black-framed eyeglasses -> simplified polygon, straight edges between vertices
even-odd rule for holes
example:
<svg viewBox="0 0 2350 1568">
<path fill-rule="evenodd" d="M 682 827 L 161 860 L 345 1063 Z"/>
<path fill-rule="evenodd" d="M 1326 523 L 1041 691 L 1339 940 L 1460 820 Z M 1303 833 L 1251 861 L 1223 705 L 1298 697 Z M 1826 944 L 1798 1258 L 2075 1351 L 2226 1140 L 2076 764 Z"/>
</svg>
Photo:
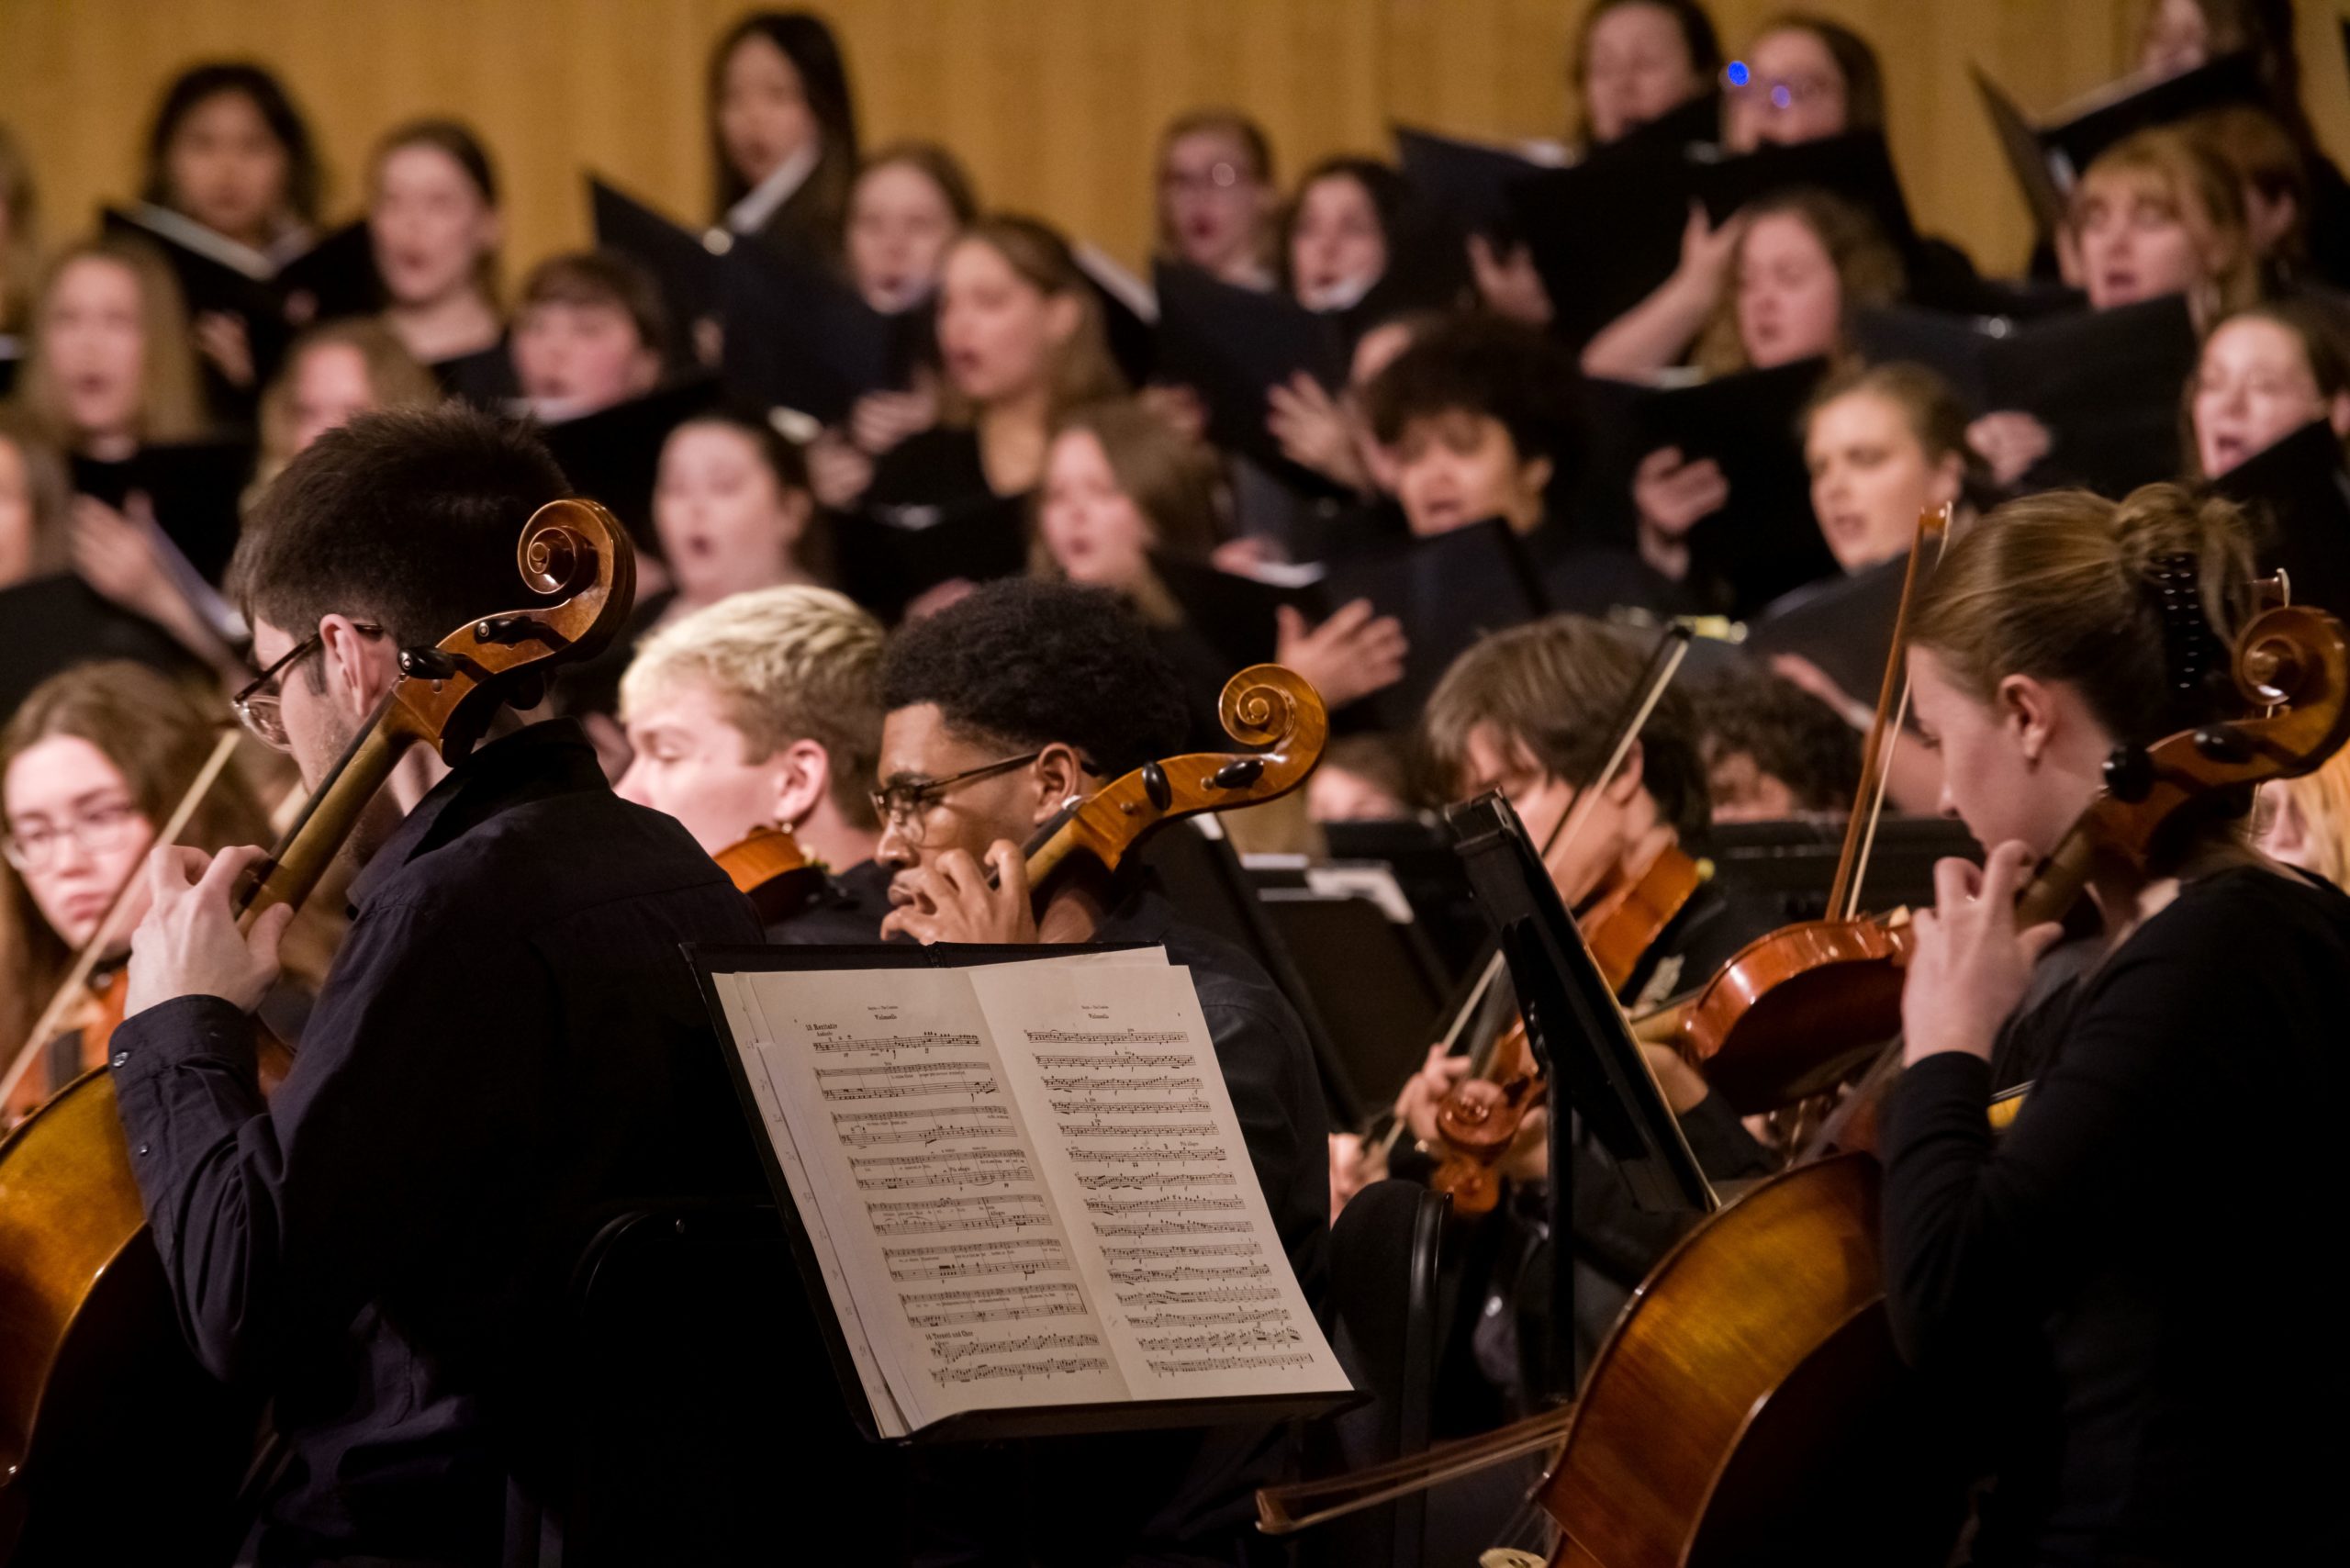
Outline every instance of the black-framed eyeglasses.
<svg viewBox="0 0 2350 1568">
<path fill-rule="evenodd" d="M 231 699 L 238 720 L 258 738 L 276 750 L 286 750 L 289 745 L 281 712 L 282 683 L 285 674 L 308 655 L 323 647 L 323 633 L 314 633 L 272 664 Z M 369 637 L 385 635 L 382 626 L 354 622 L 352 629 Z"/>
<path fill-rule="evenodd" d="M 135 803 L 126 800 L 84 808 L 63 821 L 11 829 L 0 834 L 0 857 L 20 873 L 28 874 L 47 871 L 69 839 L 87 857 L 115 852 L 149 822 L 146 813 Z"/>
<path fill-rule="evenodd" d="M 918 779 L 893 781 L 872 792 L 869 798 L 883 829 L 895 831 L 909 846 L 918 847 L 923 840 L 924 812 L 953 790 L 1024 767 L 1044 755 L 1041 749 L 932 780 Z"/>
</svg>

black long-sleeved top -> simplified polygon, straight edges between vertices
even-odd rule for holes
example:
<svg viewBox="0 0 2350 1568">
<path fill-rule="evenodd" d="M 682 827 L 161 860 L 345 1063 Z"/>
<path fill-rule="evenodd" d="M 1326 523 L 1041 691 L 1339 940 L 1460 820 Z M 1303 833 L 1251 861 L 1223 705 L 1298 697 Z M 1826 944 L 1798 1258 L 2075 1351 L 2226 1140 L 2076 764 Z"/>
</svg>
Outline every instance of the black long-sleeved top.
<svg viewBox="0 0 2350 1568">
<path fill-rule="evenodd" d="M 2032 1092 L 2009 1132 L 1995 1140 L 1985 1116 L 1991 1069 L 1965 1052 L 1929 1057 L 1905 1072 L 1887 1107 L 1884 1221 L 1888 1305 L 1904 1352 L 1955 1386 L 1998 1391 L 1983 1417 L 1997 1432 L 1998 1482 L 1975 1547 L 1978 1564 L 2342 1561 L 2350 1533 L 2333 1494 L 2350 1454 L 2339 1417 L 2349 1390 L 2334 1283 L 2333 1214 L 2344 1069 L 2341 981 L 2350 971 L 2350 899 L 2326 884 L 2238 868 L 2193 882 L 2032 1024 L 2052 1031 Z"/>
<path fill-rule="evenodd" d="M 1259 1426 L 1158 1431 L 916 1452 L 916 1562 L 925 1568 L 1091 1568 L 1121 1563 L 1161 1568 L 1252 1562 L 1266 1547 L 1254 1526 L 1254 1490 L 1282 1478 L 1288 1442 L 1283 1428 Z M 1241 951 L 1181 922 L 1164 896 L 1145 890 L 1113 910 L 1094 934 L 1101 944 L 1163 944 L 1170 965 L 1188 968 L 1259 1185 L 1306 1299 L 1319 1310 L 1325 1294 L 1328 1196 L 1327 1127 L 1315 1061 L 1303 1025 L 1274 983 Z"/>
<path fill-rule="evenodd" d="M 529 1462 L 533 1380 L 543 1375 L 559 1283 L 606 1207 L 630 1198 L 756 1188 L 749 1143 L 679 942 L 755 942 L 759 931 L 746 902 L 674 821 L 615 798 L 577 726 L 557 720 L 487 745 L 426 796 L 352 885 L 353 921 L 285 1083 L 263 1103 L 245 1020 L 218 997 L 183 997 L 129 1018 L 115 1036 L 115 1083 L 148 1215 L 187 1336 L 207 1368 L 267 1393 L 297 1462 L 263 1516 L 263 1561 L 294 1562 L 358 1553 L 472 1563 L 498 1558 L 506 1475 Z"/>
</svg>

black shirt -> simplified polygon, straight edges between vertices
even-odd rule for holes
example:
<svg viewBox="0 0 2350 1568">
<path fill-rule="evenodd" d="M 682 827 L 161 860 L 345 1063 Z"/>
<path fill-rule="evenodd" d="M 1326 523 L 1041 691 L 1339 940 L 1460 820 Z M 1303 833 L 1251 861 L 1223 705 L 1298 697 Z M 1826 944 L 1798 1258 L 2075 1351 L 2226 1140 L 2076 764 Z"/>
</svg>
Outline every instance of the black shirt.
<svg viewBox="0 0 2350 1568">
<path fill-rule="evenodd" d="M 821 867 L 792 904 L 765 913 L 765 935 L 769 944 L 827 946 L 869 944 L 882 941 L 878 928 L 890 910 L 888 889 L 892 874 L 888 867 L 869 859 L 837 874 Z"/>
<path fill-rule="evenodd" d="M 860 504 L 873 510 L 926 507 L 953 510 L 999 499 L 986 475 L 979 434 L 973 427 L 934 425 L 907 438 L 876 459 L 872 480 Z"/>
<path fill-rule="evenodd" d="M 1283 1478 L 1290 1448 L 1283 1428 L 1257 1427 L 1156 1431 L 960 1449 L 946 1454 L 916 1450 L 916 1561 L 930 1568 L 949 1564 L 1012 1568 L 1099 1568 L 1110 1564 L 1237 1564 L 1266 1547 L 1254 1529 L 1254 1491 Z M 1129 898 L 1101 923 L 1095 939 L 1103 944 L 1163 944 L 1170 965 L 1188 967 L 1259 1182 L 1304 1295 L 1319 1311 L 1325 1296 L 1328 1202 L 1327 1127 L 1315 1065 L 1301 1022 L 1271 980 L 1241 951 L 1179 921 L 1166 898 L 1147 890 Z"/>
<path fill-rule="evenodd" d="M 1887 1305 L 1906 1354 L 1963 1386 L 2020 1340 L 2043 1352 L 2052 1369 L 2038 1408 L 2016 1399 L 2016 1379 L 1990 1379 L 2009 1401 L 1986 1411 L 2006 1451 L 1975 1547 L 1978 1564 L 2343 1561 L 2350 1537 L 2333 1489 L 2350 1457 L 2336 1415 L 2348 1394 L 2330 1249 L 2343 1089 L 2340 978 L 2350 971 L 2350 900 L 2329 885 L 2239 868 L 2192 883 L 2034 1021 L 2056 1031 L 2031 1093 L 2009 1131 L 1995 1140 L 1985 1115 L 1991 1068 L 1963 1051 L 1930 1056 L 1905 1071 L 1887 1106 L 1884 1213 Z"/>
<path fill-rule="evenodd" d="M 426 796 L 352 885 L 353 923 L 308 1023 L 297 1064 L 271 1101 L 260 1097 L 246 1021 L 218 997 L 183 997 L 128 1019 L 115 1036 L 115 1083 L 150 1223 L 189 1339 L 208 1369 L 268 1394 L 295 1462 L 263 1517 L 264 1560 L 294 1562 L 355 1554 L 496 1562 L 509 1473 L 527 1441 L 533 1357 L 554 1336 L 557 1285 L 606 1209 L 630 1197 L 757 1189 L 757 1174 L 710 1025 L 678 944 L 756 940 L 749 906 L 675 821 L 615 798 L 576 724 L 555 720 L 485 745 Z"/>
</svg>

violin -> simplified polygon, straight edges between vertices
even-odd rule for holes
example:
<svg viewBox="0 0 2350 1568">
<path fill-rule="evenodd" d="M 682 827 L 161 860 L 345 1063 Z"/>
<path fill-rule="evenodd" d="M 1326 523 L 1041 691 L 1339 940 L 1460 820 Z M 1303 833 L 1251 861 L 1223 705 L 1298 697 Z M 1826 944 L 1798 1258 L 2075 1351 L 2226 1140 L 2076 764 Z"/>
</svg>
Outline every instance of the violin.
<svg viewBox="0 0 2350 1568">
<path fill-rule="evenodd" d="M 110 1075 L 103 1069 L 80 1076 L 0 1140 L 0 1556 L 12 1562 L 86 1558 L 76 1547 L 76 1523 L 119 1489 L 123 1433 L 153 1442 L 165 1433 L 191 1461 L 151 1506 L 188 1509 L 185 1540 L 194 1549 L 237 1484 L 253 1427 L 250 1413 L 221 1408 L 224 1393 L 189 1357 L 144 1214 Z M 554 666 L 599 652 L 621 628 L 633 598 L 633 555 L 619 521 L 594 502 L 565 498 L 542 507 L 525 524 L 517 545 L 517 569 L 539 605 L 480 618 L 430 646 L 403 649 L 397 681 L 254 879 L 241 890 L 241 930 L 279 903 L 298 904 L 322 879 L 367 805 L 410 746 L 429 745 L 453 765 L 471 752 L 502 707 L 535 705 Z"/>
<path fill-rule="evenodd" d="M 1864 751 L 1863 771 L 1824 918 L 1785 926 L 1748 944 L 1706 984 L 1680 1015 L 1678 1047 L 1729 1105 L 1743 1114 L 1777 1110 L 1834 1089 L 1899 1029 L 1900 997 L 1910 946 L 1908 911 L 1864 917 L 1858 911 L 1861 883 L 1882 805 L 1889 757 L 1907 707 L 1908 685 L 1903 650 L 1910 610 L 1927 571 L 1927 547 L 1946 542 L 1951 508 L 1944 506 L 1921 512 L 1908 561 L 1893 640 Z"/>
<path fill-rule="evenodd" d="M 1436 1109 L 1435 1121 L 1449 1152 L 1429 1184 L 1451 1196 L 1456 1210 L 1468 1215 L 1489 1213 L 1498 1201 L 1501 1182 L 1495 1166 L 1514 1144 L 1527 1114 L 1548 1097 L 1522 1019 L 1516 1020 L 1500 1037 L 1485 1068 L 1469 1082 L 1494 1086 L 1498 1092 L 1457 1086 Z M 1574 918 L 1611 993 L 1622 991 L 1649 951 L 1704 882 L 1708 869 L 1673 844 L 1662 844 L 1638 867 L 1620 865 Z"/>
<path fill-rule="evenodd" d="M 1527 1116 L 1547 1094 L 1521 1019 L 1503 1033 L 1484 1060 L 1438 1104 L 1434 1118 L 1446 1152 L 1429 1185 L 1451 1197 L 1456 1212 L 1471 1215 L 1488 1214 L 1498 1203 L 1501 1183 L 1496 1166 L 1515 1142 Z M 1611 992 L 1627 986 L 1649 951 L 1702 884 L 1708 870 L 1666 839 L 1636 861 L 1620 862 L 1582 900 L 1575 921 Z M 1601 767 L 1577 789 L 1574 803 L 1543 846 L 1546 857 L 1561 844 L 1571 842 L 1599 801 L 1598 785 L 1617 773 L 1689 650 L 1691 633 L 1676 623 L 1661 639 L 1617 729 L 1615 739 Z M 1449 1045 L 1500 972 L 1498 955 L 1448 1033 Z"/>
<path fill-rule="evenodd" d="M 0 1104 L 10 1126 L 30 1113 L 48 1096 L 50 1081 L 43 1066 L 48 1047 L 62 1034 L 78 1026 L 81 1036 L 81 1062 L 84 1070 L 105 1062 L 110 1036 L 122 1020 L 127 994 L 127 964 L 117 965 L 110 976 L 104 974 L 108 958 L 119 956 L 129 934 L 120 928 L 135 871 L 115 890 L 95 933 L 76 955 L 65 977 L 0 1080 Z M 174 844 L 233 756 L 241 739 L 238 730 L 227 727 L 156 834 L 155 844 Z"/>
<path fill-rule="evenodd" d="M 1789 1477 L 1815 1477 L 1855 1457 L 1902 1451 L 1885 1428 L 1902 1368 L 1885 1321 L 1878 1226 L 1879 1167 L 1866 1151 L 1812 1159 L 1763 1182 L 1688 1234 L 1646 1279 L 1595 1360 L 1540 1498 L 1563 1532 L 1555 1563 L 1776 1561 L 1790 1540 L 1813 1557 L 1875 1545 L 1852 1487 L 1790 1488 Z M 2234 649 L 2234 678 L 2252 714 L 2185 730 L 2145 748 L 2123 747 L 2107 763 L 2105 786 L 2018 898 L 2019 928 L 2063 917 L 2098 877 L 2152 875 L 2151 860 L 2187 812 L 2214 795 L 2311 771 L 2350 739 L 2350 635 L 2333 617 L 2309 607 L 2284 607 L 2254 617 Z"/>
<path fill-rule="evenodd" d="M 1258 1494 L 1260 1529 L 1281 1535 L 1555 1445 L 1539 1500 L 1561 1531 L 1551 1568 L 1614 1563 L 1777 1561 L 1793 1555 L 1864 1561 L 1883 1545 L 1854 1486 L 1791 1485 L 1871 1455 L 1908 1451 L 1884 1429 L 1896 1418 L 1902 1365 L 1884 1316 L 1876 1160 L 1847 1137 L 1844 1151 L 1806 1160 L 1760 1183 L 1700 1223 L 1649 1273 L 1595 1356 L 1575 1405 L 1352 1474 L 1266 1489 Z M 2235 645 L 2235 684 L 2255 715 L 2188 730 L 2108 761 L 2106 790 L 2091 802 L 2018 899 L 2019 929 L 2063 916 L 2103 870 L 2147 872 L 2150 855 L 2183 812 L 2213 794 L 2311 772 L 2350 739 L 2350 633 L 2330 615 L 2306 607 L 2278 607 L 2254 618 Z M 1871 1103 L 1899 1071 L 1898 1054 L 1887 1052 L 1848 1103 Z M 1987 1107 L 1994 1130 L 2006 1126 L 2027 1099 L 2020 1087 Z"/>
<path fill-rule="evenodd" d="M 727 872 L 735 888 L 750 899 L 763 922 L 774 923 L 802 905 L 822 879 L 822 868 L 809 859 L 789 828 L 779 824 L 755 827 L 745 837 L 717 852 L 713 858 Z"/>
</svg>

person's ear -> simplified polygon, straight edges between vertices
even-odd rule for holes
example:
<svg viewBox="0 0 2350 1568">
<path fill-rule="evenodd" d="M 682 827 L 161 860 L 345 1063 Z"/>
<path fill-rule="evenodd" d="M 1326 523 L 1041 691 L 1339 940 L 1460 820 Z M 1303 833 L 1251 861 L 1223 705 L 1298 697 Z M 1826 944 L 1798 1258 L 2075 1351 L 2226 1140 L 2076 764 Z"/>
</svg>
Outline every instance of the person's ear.
<svg viewBox="0 0 2350 1568">
<path fill-rule="evenodd" d="M 2056 705 L 2051 689 L 2038 679 L 2028 676 L 2011 675 L 2001 680 L 1996 694 L 1996 705 L 2001 720 L 2013 737 L 2017 748 L 2028 766 L 2036 767 L 2047 755 L 2054 737 L 2057 722 Z"/>
<path fill-rule="evenodd" d="M 1032 820 L 1041 824 L 1061 811 L 1072 798 L 1080 798 L 1090 792 L 1093 785 L 1077 751 L 1064 743 L 1054 743 L 1043 748 L 1028 772 L 1036 784 Z"/>
<path fill-rule="evenodd" d="M 1539 500 L 1546 496 L 1556 471 L 1554 462 L 1548 455 L 1537 455 L 1518 465 L 1518 483 L 1524 493 Z"/>
<path fill-rule="evenodd" d="M 1045 323 L 1047 339 L 1057 348 L 1066 346 L 1076 335 L 1083 318 L 1083 304 L 1073 293 L 1048 297 L 1046 303 Z"/>
<path fill-rule="evenodd" d="M 802 737 L 780 748 L 768 761 L 774 770 L 774 823 L 796 829 L 816 812 L 825 798 L 831 780 L 830 756 L 821 744 Z"/>
<path fill-rule="evenodd" d="M 397 664 L 390 638 L 363 633 L 352 621 L 338 612 L 321 617 L 318 630 L 323 644 L 319 656 L 327 695 L 346 716 L 362 722 L 371 717 L 383 696 L 397 679 Z"/>
<path fill-rule="evenodd" d="M 813 516 L 814 498 L 806 488 L 786 486 L 781 487 L 778 499 L 778 513 L 783 522 L 787 542 L 797 543 L 805 534 Z"/>
<path fill-rule="evenodd" d="M 1644 787 L 1644 751 L 1641 742 L 1635 740 L 1627 752 L 1623 762 L 1603 788 L 1603 795 L 1608 802 L 1621 808 L 1628 805 Z"/>
<path fill-rule="evenodd" d="M 2324 417 L 2337 436 L 2350 440 L 2350 391 L 2336 392 L 2326 403 Z"/>
<path fill-rule="evenodd" d="M 494 252 L 502 246 L 504 232 L 502 214 L 495 207 L 486 207 L 475 224 L 475 242 L 477 250 L 486 253 Z"/>
<path fill-rule="evenodd" d="M 649 345 L 641 342 L 630 359 L 628 384 L 632 396 L 642 396 L 653 390 L 659 384 L 662 369 L 661 356 Z"/>
<path fill-rule="evenodd" d="M 1936 506 L 1955 506 L 1964 491 L 1964 462 L 1963 454 L 1953 452 L 1945 454 L 1937 465 L 1928 493 L 1929 504 Z"/>
</svg>

